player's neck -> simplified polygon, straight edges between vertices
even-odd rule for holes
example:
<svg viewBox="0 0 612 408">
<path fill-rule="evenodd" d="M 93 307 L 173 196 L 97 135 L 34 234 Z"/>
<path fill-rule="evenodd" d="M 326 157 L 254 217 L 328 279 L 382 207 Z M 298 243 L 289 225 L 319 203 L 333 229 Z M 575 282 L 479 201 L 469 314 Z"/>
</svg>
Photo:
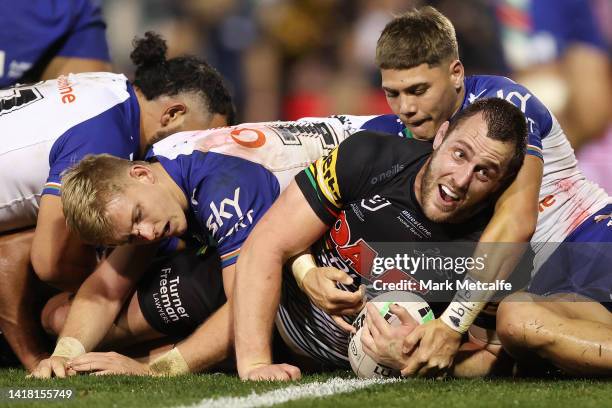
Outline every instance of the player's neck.
<svg viewBox="0 0 612 408">
<path fill-rule="evenodd" d="M 170 194 L 173 199 L 180 205 L 182 209 L 186 211 L 188 208 L 188 203 L 186 195 L 180 187 L 168 173 L 159 162 L 151 163 L 151 168 L 161 186 L 167 190 Z"/>
</svg>

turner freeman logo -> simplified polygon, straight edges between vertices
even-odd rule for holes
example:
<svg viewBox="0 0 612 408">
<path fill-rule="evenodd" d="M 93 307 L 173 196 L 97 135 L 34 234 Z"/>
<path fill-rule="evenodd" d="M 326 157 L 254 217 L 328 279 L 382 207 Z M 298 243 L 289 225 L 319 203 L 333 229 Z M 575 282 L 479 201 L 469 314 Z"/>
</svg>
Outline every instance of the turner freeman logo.
<svg viewBox="0 0 612 408">
<path fill-rule="evenodd" d="M 244 213 L 239 205 L 240 187 L 236 187 L 233 198 L 224 198 L 218 205 L 213 202 L 209 204 L 212 213 L 208 218 L 206 222 L 206 227 L 210 230 L 212 235 L 216 238 L 219 243 L 232 234 L 253 224 L 253 216 L 254 210 L 250 209 Z M 224 236 L 220 237 L 217 236 L 218 230 L 235 217 L 237 220 Z"/>
</svg>

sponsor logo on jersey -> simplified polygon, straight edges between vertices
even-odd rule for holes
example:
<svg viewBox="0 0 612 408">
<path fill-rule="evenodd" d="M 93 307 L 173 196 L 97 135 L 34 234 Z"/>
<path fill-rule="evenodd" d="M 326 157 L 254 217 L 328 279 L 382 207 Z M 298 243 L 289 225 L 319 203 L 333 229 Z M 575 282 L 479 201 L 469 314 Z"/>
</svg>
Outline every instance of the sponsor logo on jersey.
<svg viewBox="0 0 612 408">
<path fill-rule="evenodd" d="M 266 137 L 264 133 L 260 130 L 251 128 L 237 128 L 232 130 L 230 134 L 233 140 L 238 144 L 245 147 L 250 148 L 258 148 L 262 146 L 266 143 Z"/>
<path fill-rule="evenodd" d="M 387 199 L 377 194 L 372 197 L 368 199 L 361 199 L 361 206 L 366 209 L 372 212 L 379 210 L 391 204 Z"/>
<path fill-rule="evenodd" d="M 29 86 L 24 87 L 16 87 L 8 89 L 4 91 L 0 91 L 0 115 L 8 114 L 32 104 L 39 100 L 43 100 L 43 97 L 39 90 L 35 87 Z"/>
<path fill-rule="evenodd" d="M 69 79 L 65 75 L 61 75 L 57 80 L 58 90 L 60 94 L 60 98 L 63 104 L 72 103 L 76 100 L 76 96 L 72 87 L 72 84 L 70 84 Z"/>
<path fill-rule="evenodd" d="M 378 182 L 382 182 L 391 178 L 398 174 L 398 173 L 404 169 L 404 164 L 394 164 L 391 169 L 388 170 L 378 175 L 373 177 L 370 181 L 371 184 L 377 184 Z"/>
<path fill-rule="evenodd" d="M 333 204 L 336 208 L 340 208 L 339 201 L 341 197 L 336 173 L 336 165 L 338 150 L 336 147 L 327 157 L 317 160 L 315 164 L 317 172 L 317 183 L 321 191 L 329 202 Z"/>
<path fill-rule="evenodd" d="M 212 213 L 208 218 L 206 222 L 206 226 L 217 241 L 219 243 L 236 232 L 253 224 L 253 216 L 254 210 L 250 209 L 244 213 L 239 205 L 240 187 L 236 187 L 233 198 L 224 198 L 218 205 L 213 202 L 209 204 Z M 233 219 L 237 219 L 224 236 L 219 237 L 218 234 L 219 229 Z"/>
</svg>

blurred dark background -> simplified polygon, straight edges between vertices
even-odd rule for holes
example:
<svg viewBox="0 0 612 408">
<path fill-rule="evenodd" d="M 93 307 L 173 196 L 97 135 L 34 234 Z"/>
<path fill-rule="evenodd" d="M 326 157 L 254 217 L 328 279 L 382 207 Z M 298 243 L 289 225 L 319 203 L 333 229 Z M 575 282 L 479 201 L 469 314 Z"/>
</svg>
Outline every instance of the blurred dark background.
<svg viewBox="0 0 612 408">
<path fill-rule="evenodd" d="M 154 29 L 168 40 L 170 56 L 187 53 L 203 56 L 226 77 L 236 99 L 240 122 L 294 119 L 307 116 L 323 116 L 342 113 L 364 115 L 390 112 L 380 88 L 380 77 L 373 63 L 376 42 L 383 27 L 394 16 L 412 8 L 426 4 L 433 5 L 450 18 L 456 28 L 462 60 L 468 74 L 499 74 L 511 77 L 529 87 L 558 117 L 579 156 L 580 163 L 587 176 L 599 182 L 612 192 L 612 160 L 612 133 L 610 129 L 612 107 L 610 57 L 612 38 L 612 0 L 606 0 L 325 0 L 104 0 L 104 11 L 108 27 L 107 34 L 115 70 L 130 75 L 132 69 L 129 59 L 132 38 Z"/>
</svg>

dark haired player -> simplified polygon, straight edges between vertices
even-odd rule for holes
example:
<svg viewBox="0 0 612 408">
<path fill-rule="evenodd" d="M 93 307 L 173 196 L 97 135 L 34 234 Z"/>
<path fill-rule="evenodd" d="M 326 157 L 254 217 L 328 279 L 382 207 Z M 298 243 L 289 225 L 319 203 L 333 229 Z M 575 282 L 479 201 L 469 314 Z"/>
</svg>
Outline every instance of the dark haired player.
<svg viewBox="0 0 612 408">
<path fill-rule="evenodd" d="M 342 289 L 354 292 L 360 283 L 371 283 L 372 271 L 366 260 L 379 250 L 380 242 L 432 242 L 470 240 L 486 225 L 488 218 L 482 212 L 514 178 L 523 163 L 527 132 L 524 117 L 518 108 L 505 101 L 494 98 L 476 102 L 458 115 L 450 127 L 445 122 L 437 132 L 433 145 L 423 141 L 408 141 L 373 132 L 358 133 L 350 137 L 328 156 L 320 159 L 298 175 L 256 226 L 245 243 L 238 261 L 233 301 L 237 366 L 240 378 L 256 380 L 286 380 L 299 378 L 299 369 L 285 364 L 272 365 L 270 336 L 274 322 L 285 340 L 297 353 L 347 367 L 348 334 L 326 313 L 318 307 L 300 291 L 301 281 L 290 274 L 282 274 L 282 266 L 291 258 L 308 249 L 315 255 L 317 267 L 333 266 L 349 274 L 351 282 L 343 282 Z"/>
<path fill-rule="evenodd" d="M 0 274 L 13 281 L 4 281 L 0 291 L 0 328 L 23 363 L 30 369 L 39 359 L 32 350 L 44 348 L 30 336 L 23 337 L 19 334 L 29 331 L 26 315 L 30 315 L 31 301 L 23 295 L 30 284 L 29 267 L 30 255 L 33 268 L 40 279 L 62 289 L 74 291 L 95 266 L 95 249 L 85 245 L 71 235 L 66 228 L 59 197 L 61 189 L 60 173 L 87 154 L 107 153 L 128 159 L 141 158 L 152 143 L 174 132 L 222 126 L 234 120 L 234 107 L 220 74 L 206 63 L 194 57 L 180 57 L 167 60 L 165 41 L 153 33 L 147 33 L 144 39 L 137 40 L 131 56 L 137 68 L 133 85 L 124 75 L 107 73 L 87 73 L 62 76 L 55 80 L 1 90 L 0 127 L 4 136 L 0 148 L 0 235 Z M 31 231 L 23 231 L 37 225 L 33 238 Z"/>
</svg>

